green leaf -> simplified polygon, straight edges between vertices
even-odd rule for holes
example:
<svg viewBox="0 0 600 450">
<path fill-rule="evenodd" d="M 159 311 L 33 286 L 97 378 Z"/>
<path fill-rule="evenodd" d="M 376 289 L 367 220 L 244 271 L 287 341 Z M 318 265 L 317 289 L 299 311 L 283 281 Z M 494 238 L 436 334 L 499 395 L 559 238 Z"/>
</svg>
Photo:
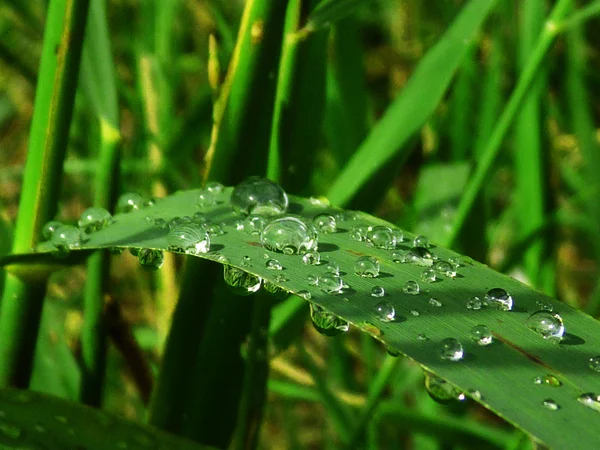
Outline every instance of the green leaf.
<svg viewBox="0 0 600 450">
<path fill-rule="evenodd" d="M 362 4 L 366 4 L 370 2 L 363 0 L 322 0 L 316 8 L 309 15 L 305 29 L 307 31 L 313 31 L 330 25 L 352 14 Z"/>
<path fill-rule="evenodd" d="M 86 406 L 31 391 L 15 390 L 1 390 L 0 395 L 0 410 L 4 413 L 0 419 L 0 448 L 29 448 L 55 450 L 70 448 L 84 448 L 90 450 L 101 450 L 111 448 L 164 448 L 186 450 L 197 450 L 214 448 L 199 445 L 187 440 L 158 430 L 152 427 L 138 424 Z"/>
<path fill-rule="evenodd" d="M 91 235 L 81 250 L 111 247 L 167 249 L 167 230 L 154 228 L 153 219 L 169 220 L 201 211 L 212 222 L 222 223 L 225 234 L 212 236 L 210 251 L 197 256 L 218 262 L 225 262 L 292 292 L 308 291 L 312 302 L 349 322 L 467 392 L 479 391 L 482 397 L 474 399 L 516 426 L 552 447 L 567 448 L 576 440 L 582 448 L 597 448 L 600 444 L 600 435 L 596 431 L 600 423 L 600 413 L 576 401 L 579 396 L 588 392 L 599 393 L 600 375 L 588 367 L 590 357 L 600 354 L 600 324 L 590 316 L 535 291 L 516 280 L 496 272 L 483 265 L 436 245 L 430 250 L 442 261 L 456 256 L 463 259 L 456 278 L 443 277 L 434 283 L 421 282 L 423 265 L 394 263 L 393 250 L 379 249 L 351 239 L 349 232 L 354 225 L 368 226 L 391 225 L 370 215 L 359 213 L 338 216 L 338 232 L 318 235 L 322 262 L 337 262 L 348 288 L 338 295 L 327 294 L 309 282 L 309 275 L 323 276 L 327 271 L 325 263 L 317 266 L 304 264 L 301 257 L 271 252 L 262 247 L 258 236 L 236 230 L 235 223 L 241 218 L 232 212 L 228 200 L 232 189 L 228 188 L 218 196 L 216 205 L 200 209 L 196 205 L 199 190 L 184 191 L 158 201 L 155 206 L 126 214 L 116 215 L 114 224 Z M 567 332 L 560 344 L 544 339 L 525 324 L 529 315 L 539 310 L 541 304 L 551 308 L 562 316 Z M 513 311 L 503 311 L 490 307 L 474 310 L 466 308 L 467 299 L 473 296 L 483 298 L 488 290 L 497 287 L 505 289 L 514 297 L 515 305 Z M 338 214 L 342 211 L 290 195 L 290 210 L 310 220 L 318 213 Z M 375 256 L 381 264 L 381 272 L 377 278 L 364 278 L 355 274 L 353 269 L 356 258 L 363 255 Z M 463 345 L 465 357 L 457 363 L 440 358 L 442 339 L 457 338 Z M 471 329 L 482 323 L 492 331 L 494 341 L 488 346 L 479 346 L 471 339 Z M 397 312 L 393 322 L 381 322 L 375 306 L 383 300 L 390 302 Z M 548 384 L 536 385 L 533 378 L 554 375 L 562 383 L 559 388 Z M 408 295 L 402 288 L 407 281 L 417 281 L 421 287 L 419 295 Z M 415 235 L 405 231 L 405 239 L 395 251 L 407 251 Z M 279 261 L 284 268 L 280 271 L 267 268 L 265 254 Z M 386 290 L 384 299 L 371 296 L 371 290 L 377 284 Z M 543 407 L 548 398 L 560 405 L 558 411 Z M 48 243 L 38 246 L 38 252 L 45 253 L 53 250 Z M 432 305 L 431 298 L 437 299 L 442 306 Z"/>
</svg>

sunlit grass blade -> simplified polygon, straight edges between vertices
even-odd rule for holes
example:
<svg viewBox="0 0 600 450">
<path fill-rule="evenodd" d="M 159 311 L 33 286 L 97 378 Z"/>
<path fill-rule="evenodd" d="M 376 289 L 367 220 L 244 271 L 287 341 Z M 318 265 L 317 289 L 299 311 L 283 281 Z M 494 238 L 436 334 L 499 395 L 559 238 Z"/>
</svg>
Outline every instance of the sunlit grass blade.
<svg viewBox="0 0 600 450">
<path fill-rule="evenodd" d="M 350 202 L 368 180 L 389 161 L 400 152 L 409 150 L 406 146 L 407 141 L 421 128 L 440 102 L 462 59 L 482 23 L 495 4 L 495 0 L 469 1 L 458 14 L 456 19 L 434 47 L 429 51 L 416 68 L 409 81 L 357 151 L 344 168 L 326 195 L 335 204 L 344 205 Z"/>
<path fill-rule="evenodd" d="M 50 4 L 46 26 L 41 64 L 23 184 L 12 252 L 19 253 L 31 249 L 38 242 L 42 225 L 53 218 L 56 212 L 62 172 L 62 166 L 67 146 L 85 26 L 89 4 L 89 0 L 53 0 Z M 8 274 L 3 293 L 0 322 L 0 386 L 27 387 L 29 380 L 45 290 L 45 281 L 26 282 Z"/>
</svg>

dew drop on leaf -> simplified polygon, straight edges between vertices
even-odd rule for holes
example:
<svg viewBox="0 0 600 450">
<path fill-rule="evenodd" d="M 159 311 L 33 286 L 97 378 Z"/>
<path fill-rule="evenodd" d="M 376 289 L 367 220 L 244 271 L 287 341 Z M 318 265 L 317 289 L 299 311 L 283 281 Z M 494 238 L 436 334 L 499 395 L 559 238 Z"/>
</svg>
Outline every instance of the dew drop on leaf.
<svg viewBox="0 0 600 450">
<path fill-rule="evenodd" d="M 342 278 L 340 276 L 333 273 L 327 273 L 317 278 L 317 284 L 320 289 L 324 292 L 330 294 L 337 294 L 341 293 L 344 287 L 344 283 Z"/>
<path fill-rule="evenodd" d="M 214 181 L 210 181 L 205 184 L 204 189 L 214 194 L 214 195 L 218 195 L 222 193 L 224 190 L 224 185 L 218 182 Z"/>
<path fill-rule="evenodd" d="M 421 280 L 429 283 L 434 282 L 437 280 L 436 271 L 433 269 L 424 269 L 422 273 L 421 274 Z"/>
<path fill-rule="evenodd" d="M 413 243 L 413 247 L 421 247 L 428 248 L 429 246 L 429 240 L 426 236 L 422 235 L 418 235 L 414 238 Z"/>
<path fill-rule="evenodd" d="M 324 233 L 335 233 L 337 230 L 336 218 L 329 214 L 318 214 L 313 220 L 313 224 L 318 231 Z"/>
<path fill-rule="evenodd" d="M 403 292 L 410 295 L 418 295 L 420 291 L 420 288 L 417 282 L 411 280 L 406 282 L 403 287 Z"/>
<path fill-rule="evenodd" d="M 376 278 L 379 274 L 380 268 L 380 264 L 376 257 L 369 256 L 362 256 L 357 258 L 354 265 L 354 272 L 358 275 L 362 277 L 369 278 Z"/>
<path fill-rule="evenodd" d="M 270 293 L 273 297 L 279 300 L 282 300 L 288 297 L 289 293 L 289 292 L 276 284 L 266 281 L 264 281 L 263 286 L 265 290 L 266 291 Z"/>
<path fill-rule="evenodd" d="M 450 263 L 446 261 L 437 261 L 433 268 L 438 276 L 444 276 L 450 278 L 455 278 L 457 274 L 456 271 Z"/>
<path fill-rule="evenodd" d="M 394 320 L 395 316 L 395 310 L 392 304 L 388 302 L 383 302 L 376 304 L 375 309 L 378 319 L 383 322 L 389 322 Z"/>
<path fill-rule="evenodd" d="M 167 244 L 170 251 L 188 254 L 189 255 L 196 255 L 206 253 L 209 251 L 210 245 L 210 238 L 207 232 L 199 228 L 188 225 L 181 225 L 171 228 L 167 236 Z"/>
<path fill-rule="evenodd" d="M 138 251 L 138 260 L 141 266 L 146 269 L 151 270 L 156 270 L 163 266 L 164 259 L 164 255 L 162 251 L 147 248 L 143 248 Z"/>
<path fill-rule="evenodd" d="M 246 296 L 258 291 L 261 286 L 262 279 L 255 275 L 249 273 L 243 270 L 230 265 L 224 265 L 224 281 L 233 292 L 238 295 Z"/>
<path fill-rule="evenodd" d="M 542 402 L 542 405 L 547 409 L 553 411 L 560 409 L 560 407 L 557 402 L 552 399 L 548 398 Z"/>
<path fill-rule="evenodd" d="M 392 250 L 396 248 L 396 238 L 395 234 L 392 229 L 386 226 L 375 226 L 368 232 L 367 237 L 368 241 L 376 248 L 387 249 Z"/>
<path fill-rule="evenodd" d="M 325 267 L 326 271 L 339 275 L 340 273 L 340 267 L 338 263 L 334 261 L 330 261 Z"/>
<path fill-rule="evenodd" d="M 543 299 L 538 299 L 537 301 L 536 299 L 536 304 L 539 309 L 539 310 L 552 311 L 553 311 L 553 306 L 550 302 L 550 301 Z"/>
<path fill-rule="evenodd" d="M 512 310 L 513 306 L 513 299 L 510 293 L 508 293 L 505 289 L 501 288 L 492 288 L 486 293 L 485 298 L 485 303 L 495 307 L 500 310 L 504 311 L 508 311 Z"/>
<path fill-rule="evenodd" d="M 231 193 L 230 202 L 235 213 L 244 215 L 257 214 L 268 216 L 276 215 L 285 213 L 288 207 L 288 198 L 283 188 L 276 183 L 263 177 L 253 176 L 236 185 Z"/>
<path fill-rule="evenodd" d="M 420 341 L 428 341 L 429 339 L 429 337 L 424 333 L 420 333 L 417 335 L 417 339 Z"/>
<path fill-rule="evenodd" d="M 600 412 L 600 396 L 594 393 L 585 393 L 577 397 L 577 401 L 587 407 L 597 412 Z"/>
<path fill-rule="evenodd" d="M 487 346 L 493 342 L 493 336 L 489 328 L 485 325 L 475 325 L 471 330 L 471 339 L 481 346 Z"/>
<path fill-rule="evenodd" d="M 563 336 L 565 332 L 565 329 L 563 321 L 560 315 L 549 311 L 542 310 L 532 313 L 526 321 L 527 326 L 545 339 L 554 340 L 560 340 Z"/>
<path fill-rule="evenodd" d="M 58 228 L 63 225 L 61 222 L 57 221 L 48 221 L 42 228 L 42 236 L 47 240 L 51 240 L 53 234 L 56 230 Z"/>
<path fill-rule="evenodd" d="M 112 216 L 106 209 L 97 207 L 92 207 L 85 210 L 81 215 L 78 221 L 79 228 L 84 232 L 88 234 L 106 227 L 112 223 Z"/>
<path fill-rule="evenodd" d="M 430 306 L 437 307 L 441 307 L 442 305 L 442 304 L 438 299 L 434 298 L 430 298 L 428 302 Z"/>
<path fill-rule="evenodd" d="M 318 305 L 311 303 L 310 306 L 310 313 L 311 321 L 315 329 L 324 336 L 335 336 L 348 331 L 349 323 L 342 319 Z"/>
<path fill-rule="evenodd" d="M 318 241 L 317 238 L 317 233 L 313 226 L 302 218 L 294 215 L 288 215 L 275 218 L 268 222 L 261 234 L 261 242 L 264 247 L 269 250 L 286 254 L 303 254 L 309 251 L 317 250 Z"/>
<path fill-rule="evenodd" d="M 311 298 L 312 297 L 310 292 L 306 290 L 301 290 L 295 295 L 297 295 L 300 297 L 301 297 L 306 300 L 310 300 Z"/>
<path fill-rule="evenodd" d="M 50 241 L 57 250 L 58 254 L 57 256 L 66 256 L 72 248 L 76 248 L 80 246 L 82 237 L 80 229 L 71 225 L 60 225 L 52 234 Z"/>
<path fill-rule="evenodd" d="M 457 339 L 451 338 L 447 338 L 442 340 L 441 344 L 440 353 L 440 357 L 444 360 L 450 361 L 454 362 L 459 361 L 464 358 L 464 350 L 462 345 Z"/>
<path fill-rule="evenodd" d="M 411 315 L 416 317 L 420 315 L 419 311 L 415 310 L 412 310 L 410 311 Z"/>
<path fill-rule="evenodd" d="M 465 395 L 457 388 L 449 382 L 444 379 L 433 374 L 425 370 L 425 387 L 430 397 L 435 401 L 442 404 L 447 404 L 453 401 L 461 401 L 465 400 Z"/>
<path fill-rule="evenodd" d="M 434 261 L 434 257 L 432 253 L 425 247 L 420 246 L 409 249 L 403 262 L 411 263 L 417 265 L 417 266 L 428 267 L 432 266 Z"/>
<path fill-rule="evenodd" d="M 167 221 L 165 219 L 159 218 L 155 218 L 153 222 L 153 225 L 155 229 L 161 230 L 165 230 L 169 229 L 169 225 Z"/>
<path fill-rule="evenodd" d="M 274 259 L 270 259 L 266 261 L 265 265 L 267 269 L 272 270 L 283 270 L 283 266 L 282 265 L 278 260 Z"/>
<path fill-rule="evenodd" d="M 255 214 L 251 214 L 244 220 L 243 224 L 243 228 L 246 233 L 252 235 L 260 235 L 264 228 L 267 222 L 267 218 Z"/>
<path fill-rule="evenodd" d="M 590 357 L 588 363 L 589 368 L 598 373 L 600 373 L 600 354 L 596 356 Z"/>
<path fill-rule="evenodd" d="M 304 264 L 311 265 L 319 265 L 321 260 L 321 257 L 318 251 L 311 251 L 306 253 L 302 256 L 302 260 Z"/>
<path fill-rule="evenodd" d="M 370 293 L 372 297 L 380 298 L 385 296 L 385 289 L 381 286 L 380 286 L 377 285 L 372 287 Z"/>
<path fill-rule="evenodd" d="M 480 298 L 475 296 L 472 296 L 474 297 L 469 298 L 466 303 L 466 307 L 467 309 L 476 310 L 480 310 L 482 307 L 482 302 Z"/>
<path fill-rule="evenodd" d="M 223 229 L 220 224 L 216 223 L 207 223 L 205 228 L 207 233 L 211 236 L 219 236 L 225 234 L 224 230 Z"/>
<path fill-rule="evenodd" d="M 117 201 L 115 209 L 117 213 L 128 213 L 142 208 L 145 202 L 143 197 L 139 194 L 129 192 L 131 193 L 125 193 L 120 196 Z"/>
<path fill-rule="evenodd" d="M 206 189 L 201 189 L 199 193 L 197 198 L 196 205 L 200 208 L 208 208 L 216 205 L 216 197 L 215 193 L 214 193 L 209 190 L 205 188 Z"/>
</svg>

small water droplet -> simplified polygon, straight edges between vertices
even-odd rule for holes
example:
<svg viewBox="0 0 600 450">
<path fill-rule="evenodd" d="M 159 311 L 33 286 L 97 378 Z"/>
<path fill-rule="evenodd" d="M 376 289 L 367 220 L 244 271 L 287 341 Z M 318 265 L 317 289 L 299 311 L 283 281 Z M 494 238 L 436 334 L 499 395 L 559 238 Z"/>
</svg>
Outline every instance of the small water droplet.
<svg viewBox="0 0 600 450">
<path fill-rule="evenodd" d="M 289 281 L 285 276 L 281 274 L 276 274 L 274 278 L 276 282 L 281 283 L 283 283 Z"/>
<path fill-rule="evenodd" d="M 244 220 L 243 224 L 243 228 L 246 233 L 252 235 L 260 235 L 264 228 L 267 223 L 267 219 L 261 215 L 251 214 Z"/>
<path fill-rule="evenodd" d="M 359 242 L 363 241 L 367 239 L 367 233 L 368 231 L 366 226 L 362 225 L 354 225 L 350 230 L 350 234 L 349 232 L 351 239 L 352 239 Z"/>
<path fill-rule="evenodd" d="M 600 355 L 592 357 L 591 358 L 590 356 L 588 364 L 589 368 L 596 372 L 600 373 Z"/>
<path fill-rule="evenodd" d="M 321 257 L 318 251 L 312 251 L 306 253 L 302 256 L 302 260 L 304 264 L 311 265 L 319 265 L 321 261 Z"/>
<path fill-rule="evenodd" d="M 462 261 L 459 257 L 452 257 L 448 259 L 448 261 L 452 266 L 455 270 L 463 266 L 464 265 Z"/>
<path fill-rule="evenodd" d="M 163 251 L 146 248 L 139 250 L 138 255 L 139 264 L 144 268 L 150 270 L 156 270 L 162 267 L 164 260 L 164 256 Z"/>
<path fill-rule="evenodd" d="M 263 177 L 253 176 L 236 185 L 231 193 L 230 202 L 235 213 L 244 215 L 257 214 L 268 216 L 276 215 L 285 213 L 288 207 L 288 197 L 284 190 L 276 183 Z"/>
<path fill-rule="evenodd" d="M 475 325 L 471 330 L 471 337 L 478 345 L 483 346 L 487 346 L 493 342 L 493 336 L 490 330 L 487 326 L 483 325 Z"/>
<path fill-rule="evenodd" d="M 311 303 L 310 306 L 310 311 L 311 321 L 315 329 L 320 333 L 326 336 L 335 336 L 348 331 L 349 323 L 342 319 L 318 305 Z"/>
<path fill-rule="evenodd" d="M 318 196 L 311 196 L 309 199 L 310 204 L 317 207 L 324 208 L 331 206 L 329 200 L 325 197 L 321 196 L 317 197 Z"/>
<path fill-rule="evenodd" d="M 486 294 L 484 299 L 486 303 L 497 308 L 502 311 L 508 311 L 512 310 L 513 306 L 513 299 L 510 293 L 508 293 L 505 289 L 499 288 L 491 288 Z"/>
<path fill-rule="evenodd" d="M 543 378 L 541 376 L 537 376 L 533 378 L 533 383 L 537 385 L 542 385 L 543 383 Z"/>
<path fill-rule="evenodd" d="M 464 356 L 464 350 L 462 345 L 457 339 L 451 338 L 447 338 L 441 341 L 440 357 L 444 360 L 452 361 L 453 362 L 460 361 Z"/>
<path fill-rule="evenodd" d="M 391 258 L 394 263 L 404 263 L 408 261 L 407 255 L 406 252 L 400 251 L 395 251 L 397 252 L 392 252 Z"/>
<path fill-rule="evenodd" d="M 81 215 L 78 221 L 79 228 L 84 232 L 89 234 L 104 228 L 111 224 L 112 220 L 112 216 L 106 209 L 97 207 L 92 207 L 85 210 Z"/>
<path fill-rule="evenodd" d="M 422 235 L 418 235 L 414 238 L 413 243 L 413 247 L 421 247 L 428 248 L 430 244 L 429 245 L 429 240 L 426 236 Z"/>
<path fill-rule="evenodd" d="M 217 256 L 217 261 L 223 264 L 226 264 L 230 263 L 229 257 L 228 259 L 225 255 L 219 254 Z"/>
<path fill-rule="evenodd" d="M 225 233 L 221 225 L 217 223 L 206 223 L 205 225 L 205 229 L 207 233 L 211 236 L 220 236 L 224 234 L 226 234 Z"/>
<path fill-rule="evenodd" d="M 429 339 L 429 337 L 424 333 L 420 333 L 417 335 L 417 339 L 420 341 L 428 341 Z"/>
<path fill-rule="evenodd" d="M 585 393 L 577 397 L 577 401 L 587 407 L 595 411 L 600 412 L 600 396 L 594 393 Z"/>
<path fill-rule="evenodd" d="M 469 298 L 466 303 L 466 305 L 467 309 L 478 310 L 482 309 L 482 303 L 479 297 L 474 296 L 474 297 Z"/>
<path fill-rule="evenodd" d="M 59 227 L 63 225 L 61 222 L 57 221 L 48 221 L 42 228 L 42 235 L 47 241 L 51 240 L 53 234 Z"/>
<path fill-rule="evenodd" d="M 199 228 L 187 225 L 179 225 L 170 229 L 166 239 L 169 251 L 184 253 L 190 255 L 197 255 L 207 253 L 210 247 L 210 238 L 207 232 Z"/>
<path fill-rule="evenodd" d="M 79 247 L 81 242 L 81 232 L 79 228 L 69 225 L 61 225 L 52 234 L 50 241 L 57 251 L 57 256 L 61 257 L 67 255 L 71 249 Z"/>
<path fill-rule="evenodd" d="M 196 205 L 200 208 L 208 208 L 216 205 L 216 195 L 212 192 L 207 189 L 202 189 L 199 193 L 197 198 Z"/>
<path fill-rule="evenodd" d="M 527 326 L 545 339 L 554 340 L 560 340 L 563 336 L 565 332 L 565 328 L 561 317 L 559 314 L 543 310 L 532 313 L 526 321 Z"/>
<path fill-rule="evenodd" d="M 306 300 L 310 300 L 311 298 L 312 297 L 310 292 L 306 290 L 301 290 L 295 295 L 299 295 L 297 296 L 301 297 Z"/>
<path fill-rule="evenodd" d="M 242 265 L 245 267 L 249 267 L 253 264 L 251 264 L 252 260 L 250 256 L 245 255 L 242 259 Z"/>
<path fill-rule="evenodd" d="M 380 269 L 380 264 L 376 257 L 368 256 L 363 256 L 356 259 L 354 266 L 354 272 L 358 275 L 362 277 L 371 278 L 378 277 Z"/>
<path fill-rule="evenodd" d="M 337 294 L 341 293 L 344 287 L 344 283 L 342 278 L 340 276 L 333 273 L 326 273 L 318 278 L 317 283 L 318 287 L 323 291 L 329 294 Z"/>
<path fill-rule="evenodd" d="M 283 266 L 282 265 L 278 260 L 274 259 L 269 259 L 265 264 L 267 269 L 274 270 L 283 270 Z"/>
<path fill-rule="evenodd" d="M 452 265 L 448 262 L 444 261 L 437 261 L 434 265 L 434 269 L 437 275 L 441 277 L 442 276 L 444 276 L 450 278 L 455 278 L 457 274 L 455 270 Z"/>
<path fill-rule="evenodd" d="M 317 285 L 318 283 L 318 278 L 317 276 L 313 274 L 309 274 L 307 277 L 307 280 L 310 285 Z"/>
<path fill-rule="evenodd" d="M 548 374 L 543 377 L 543 383 L 547 385 L 553 387 L 558 387 L 562 386 L 562 382 L 555 376 L 551 374 Z"/>
<path fill-rule="evenodd" d="M 420 291 L 420 288 L 417 282 L 411 280 L 406 282 L 403 287 L 403 292 L 410 295 L 418 295 Z"/>
<path fill-rule="evenodd" d="M 393 228 L 392 230 L 394 234 L 394 236 L 396 240 L 396 246 L 404 241 L 404 234 L 403 230 L 397 228 Z"/>
<path fill-rule="evenodd" d="M 276 284 L 273 283 L 268 281 L 264 281 L 263 286 L 265 290 L 266 291 L 270 293 L 273 297 L 279 300 L 282 300 L 288 297 L 289 293 L 290 292 L 286 290 Z"/>
<path fill-rule="evenodd" d="M 319 232 L 326 233 L 335 233 L 337 230 L 337 226 L 335 217 L 329 214 L 319 214 L 313 219 L 313 223 L 315 227 Z"/>
<path fill-rule="evenodd" d="M 433 374 L 425 370 L 425 387 L 430 397 L 435 401 L 442 404 L 447 404 L 452 401 L 461 401 L 465 400 L 465 395 L 457 388 L 452 384 L 444 379 Z"/>
<path fill-rule="evenodd" d="M 169 229 L 169 225 L 167 221 L 165 219 L 161 218 L 155 218 L 153 222 L 154 229 L 155 228 L 159 230 L 165 230 Z"/>
<path fill-rule="evenodd" d="M 430 282 L 428 283 L 434 282 L 437 280 L 436 271 L 432 269 L 424 269 L 422 273 L 421 274 L 421 280 L 425 282 Z"/>
<path fill-rule="evenodd" d="M 226 283 L 234 293 L 245 296 L 256 292 L 260 289 L 262 280 L 260 277 L 249 273 L 243 270 L 230 265 L 224 265 L 224 279 Z"/>
<path fill-rule="evenodd" d="M 129 192 L 131 193 L 125 193 L 120 196 L 117 201 L 115 209 L 117 213 L 128 213 L 142 208 L 146 200 L 139 194 Z"/>
<path fill-rule="evenodd" d="M 536 302 L 537 307 L 538 305 L 539 310 L 552 311 L 553 311 L 553 306 L 548 300 L 542 299 L 538 299 Z"/>
<path fill-rule="evenodd" d="M 313 226 L 300 217 L 292 215 L 287 215 L 280 217 L 274 218 L 266 225 L 261 234 L 261 243 L 266 249 L 287 254 L 303 254 L 309 251 L 316 250 L 318 244 L 317 233 Z"/>
<path fill-rule="evenodd" d="M 390 346 L 386 346 L 386 351 L 390 356 L 395 357 L 399 357 L 403 354 L 400 351 Z"/>
<path fill-rule="evenodd" d="M 434 307 L 441 307 L 442 305 L 442 304 L 438 299 L 434 298 L 430 298 L 428 302 L 429 304 L 430 305 Z"/>
<path fill-rule="evenodd" d="M 244 221 L 240 220 L 236 220 L 238 221 L 235 221 L 234 226 L 237 232 L 238 231 L 244 231 L 245 227 L 244 226 Z"/>
<path fill-rule="evenodd" d="M 405 258 L 402 262 L 411 263 L 415 265 L 425 267 L 429 267 L 433 265 L 434 261 L 434 256 L 427 248 L 423 247 L 413 247 L 407 251 Z"/>
<path fill-rule="evenodd" d="M 326 271 L 338 275 L 340 274 L 340 267 L 338 263 L 334 261 L 330 261 L 325 267 Z"/>
<path fill-rule="evenodd" d="M 419 311 L 415 310 L 412 310 L 410 311 L 411 315 L 416 317 L 420 315 Z"/>
<path fill-rule="evenodd" d="M 392 250 L 396 248 L 396 237 L 392 229 L 386 226 L 375 226 L 368 232 L 367 237 L 368 241 L 376 248 L 387 249 Z"/>
<path fill-rule="evenodd" d="M 377 315 L 378 319 L 383 322 L 389 322 L 394 320 L 395 316 L 395 310 L 392 304 L 388 302 L 381 302 L 376 305 L 375 308 Z"/>
<path fill-rule="evenodd" d="M 483 399 L 482 395 L 480 391 L 476 389 L 469 389 L 467 392 L 473 399 L 477 400 L 481 400 Z"/>
<path fill-rule="evenodd" d="M 377 298 L 385 296 L 385 289 L 381 286 L 377 286 L 377 285 L 372 287 L 370 292 L 372 297 L 377 297 Z"/>
<path fill-rule="evenodd" d="M 336 216 L 336 220 L 340 221 L 348 222 L 355 221 L 361 218 L 359 212 L 351 210 L 345 210 L 347 211 L 343 211 Z"/>
<path fill-rule="evenodd" d="M 218 195 L 222 193 L 224 190 L 224 185 L 218 182 L 214 181 L 209 181 L 205 184 L 204 188 L 205 190 L 214 194 L 214 195 Z"/>
<path fill-rule="evenodd" d="M 560 407 L 557 402 L 556 403 L 553 399 L 547 398 L 542 403 L 545 408 L 552 411 L 556 411 L 556 410 L 560 409 Z"/>
</svg>

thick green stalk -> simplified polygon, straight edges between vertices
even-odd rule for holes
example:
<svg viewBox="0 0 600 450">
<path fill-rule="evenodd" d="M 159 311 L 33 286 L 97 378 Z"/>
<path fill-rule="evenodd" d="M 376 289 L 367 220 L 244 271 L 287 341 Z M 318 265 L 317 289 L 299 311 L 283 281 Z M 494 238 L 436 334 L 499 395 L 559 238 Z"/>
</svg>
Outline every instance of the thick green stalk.
<svg viewBox="0 0 600 450">
<path fill-rule="evenodd" d="M 26 165 L 13 246 L 13 253 L 27 252 L 37 244 L 43 224 L 54 217 L 56 211 L 63 165 L 68 139 L 73 107 L 89 0 L 51 0 L 46 28 Z M 45 290 L 45 280 L 30 280 L 26 282 L 10 274 L 6 280 L 0 316 L 0 386 L 10 385 L 24 387 L 28 385 L 31 373 L 32 362 Z"/>
<path fill-rule="evenodd" d="M 516 86 L 509 99 L 480 158 L 473 174 L 466 187 L 456 212 L 454 225 L 444 244 L 450 247 L 456 239 L 468 216 L 500 150 L 504 139 L 524 99 L 528 93 L 532 82 L 538 72 L 539 67 L 559 31 L 560 22 L 565 16 L 571 5 L 571 0 L 559 0 L 555 5 L 546 21 L 542 32 L 536 42 L 527 63 L 523 68 Z"/>
</svg>

